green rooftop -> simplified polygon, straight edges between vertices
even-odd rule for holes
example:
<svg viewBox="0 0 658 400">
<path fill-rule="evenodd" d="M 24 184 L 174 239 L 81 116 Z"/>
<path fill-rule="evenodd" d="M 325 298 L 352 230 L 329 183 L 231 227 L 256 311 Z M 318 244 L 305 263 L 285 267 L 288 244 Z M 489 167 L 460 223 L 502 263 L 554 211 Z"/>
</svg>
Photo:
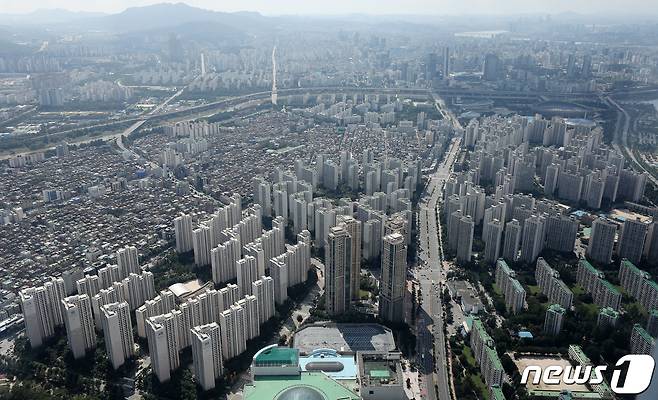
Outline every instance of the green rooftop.
<svg viewBox="0 0 658 400">
<path fill-rule="evenodd" d="M 497 386 L 495 386 L 491 388 L 491 400 L 506 400 L 503 393 L 501 388 Z"/>
<path fill-rule="evenodd" d="M 579 265 L 581 265 L 587 269 L 592 273 L 600 276 L 604 274 L 603 273 L 594 267 L 590 262 L 585 259 L 580 259 L 579 261 Z"/>
<path fill-rule="evenodd" d="M 641 326 L 639 324 L 635 324 L 634 326 L 634 330 L 637 331 L 640 336 L 648 343 L 655 343 L 655 339 Z"/>
<path fill-rule="evenodd" d="M 553 304 L 548 307 L 548 309 L 549 311 L 557 313 L 562 314 L 566 311 L 560 304 Z"/>
<path fill-rule="evenodd" d="M 299 365 L 299 351 L 288 347 L 272 346 L 262 350 L 254 356 L 254 366 L 260 366 Z"/>
<path fill-rule="evenodd" d="M 513 287 L 516 292 L 525 292 L 525 290 L 521 284 L 517 279 L 512 279 L 511 282 Z"/>
<path fill-rule="evenodd" d="M 610 291 L 614 294 L 621 295 L 621 294 L 617 288 L 608 281 L 604 279 L 600 279 L 601 283 L 606 289 Z"/>
<path fill-rule="evenodd" d="M 501 258 L 497 260 L 497 265 L 498 265 L 508 274 L 512 273 L 513 271 L 509 266 L 504 259 Z"/>
<path fill-rule="evenodd" d="M 388 370 L 371 370 L 369 373 L 370 377 L 380 379 L 388 379 L 390 376 L 390 374 Z"/>
<path fill-rule="evenodd" d="M 569 347 L 569 351 L 575 353 L 578 358 L 582 361 L 582 364 L 586 365 L 590 365 L 591 363 L 590 359 L 585 354 L 582 349 L 579 345 L 570 345 Z"/>
<path fill-rule="evenodd" d="M 258 377 L 251 383 L 244 386 L 243 397 L 244 400 L 264 400 L 268 399 L 277 400 L 293 400 L 297 399 L 312 400 L 359 400 L 360 396 L 335 381 L 321 372 L 301 372 L 300 375 L 290 376 L 272 376 Z"/>
<path fill-rule="evenodd" d="M 503 369 L 502 364 L 498 355 L 495 349 L 491 347 L 487 346 L 485 349 L 485 351 L 494 369 L 502 371 Z"/>
<path fill-rule="evenodd" d="M 482 341 L 486 343 L 492 339 L 488 333 L 487 332 L 482 322 L 479 318 L 474 318 L 473 321 L 472 325 L 472 329 L 478 331 L 478 335 L 481 337 Z"/>
<path fill-rule="evenodd" d="M 621 262 L 622 265 L 630 269 L 636 274 L 642 274 L 645 272 L 641 270 L 631 262 L 629 260 L 625 259 L 624 258 Z"/>
<path fill-rule="evenodd" d="M 609 307 L 603 307 L 605 308 L 601 308 L 600 313 L 601 314 L 611 317 L 613 317 L 615 318 L 619 316 L 619 312 Z"/>
</svg>

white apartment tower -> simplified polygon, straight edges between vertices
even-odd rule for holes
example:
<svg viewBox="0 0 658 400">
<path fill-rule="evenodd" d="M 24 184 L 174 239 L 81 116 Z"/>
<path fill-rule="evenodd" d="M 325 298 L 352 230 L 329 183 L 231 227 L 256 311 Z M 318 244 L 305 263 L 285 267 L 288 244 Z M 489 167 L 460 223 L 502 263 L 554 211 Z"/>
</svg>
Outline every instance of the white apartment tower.
<svg viewBox="0 0 658 400">
<path fill-rule="evenodd" d="M 194 255 L 194 261 L 196 266 L 205 266 L 211 264 L 211 252 L 213 239 L 212 239 L 210 227 L 202 225 L 192 231 L 192 236 Z"/>
<path fill-rule="evenodd" d="M 342 226 L 346 229 L 350 236 L 351 249 L 350 250 L 351 255 L 350 268 L 350 293 L 352 301 L 359 301 L 360 274 L 361 270 L 360 266 L 361 260 L 361 241 L 362 237 L 361 232 L 361 222 L 350 216 L 341 215 L 336 218 L 337 225 Z"/>
<path fill-rule="evenodd" d="M 203 390 L 212 390 L 215 386 L 215 380 L 221 376 L 223 372 L 222 347 L 222 338 L 219 325 L 215 322 L 209 324 L 194 327 L 191 329 L 192 337 L 192 351 L 194 363 L 194 369 L 196 378 Z"/>
<path fill-rule="evenodd" d="M 131 273 L 137 274 L 141 273 L 137 248 L 133 246 L 128 246 L 120 249 L 116 252 L 117 261 L 117 265 L 119 270 L 120 277 L 123 278 L 127 276 Z"/>
<path fill-rule="evenodd" d="M 153 371 L 161 383 L 168 381 L 171 376 L 171 371 L 175 370 L 180 366 L 179 351 L 179 342 L 181 333 L 179 327 L 179 317 L 180 311 L 175 310 L 170 313 L 160 315 L 147 319 L 146 324 L 146 332 L 148 341 L 149 353 Z"/>
<path fill-rule="evenodd" d="M 239 287 L 241 296 L 252 294 L 252 283 L 259 278 L 257 261 L 255 257 L 248 255 L 236 262 L 237 280 L 238 287 Z"/>
<path fill-rule="evenodd" d="M 274 285 L 275 285 L 273 277 L 263 276 L 258 280 L 254 281 L 252 284 L 252 292 L 258 301 L 258 308 L 259 324 L 262 324 L 274 316 L 275 312 Z"/>
<path fill-rule="evenodd" d="M 600 263 L 607 264 L 611 262 L 614 246 L 616 232 L 617 228 L 616 224 L 603 218 L 599 218 L 593 222 L 588 246 L 586 254 L 593 260 Z"/>
<path fill-rule="evenodd" d="M 116 302 L 103 305 L 100 307 L 101 317 L 101 322 L 103 329 L 107 354 L 115 370 L 122 366 L 126 360 L 134 355 L 134 344 L 129 305 L 125 302 Z"/>
<path fill-rule="evenodd" d="M 45 340 L 53 336 L 55 326 L 60 326 L 63 322 L 62 312 L 60 304 L 65 295 L 64 283 L 61 278 L 54 278 L 42 286 L 23 289 L 19 293 L 20 301 L 25 323 L 26 333 L 32 348 L 36 348 L 41 346 Z"/>
<path fill-rule="evenodd" d="M 381 278 L 379 300 L 379 314 L 382 319 L 395 322 L 404 322 L 404 298 L 406 279 L 407 259 L 407 248 L 403 234 L 398 233 L 393 233 L 383 237 L 383 246 L 381 264 Z"/>
<path fill-rule="evenodd" d="M 330 229 L 327 240 L 325 252 L 325 279 L 326 309 L 329 315 L 339 315 L 345 312 L 349 309 L 351 297 L 350 284 L 351 252 L 351 238 L 347 230 L 341 226 L 335 226 Z"/>
<path fill-rule="evenodd" d="M 193 232 L 192 223 L 192 217 L 184 214 L 174 219 L 174 223 L 176 242 L 176 249 L 177 253 L 183 253 L 191 251 L 193 247 L 192 230 Z"/>
<path fill-rule="evenodd" d="M 66 328 L 69 346 L 73 354 L 74 359 L 78 359 L 84 357 L 87 350 L 95 348 L 96 344 L 96 333 L 94 329 L 94 322 L 90 298 L 84 294 L 82 295 L 75 295 L 67 297 L 62 300 L 62 311 Z"/>
</svg>

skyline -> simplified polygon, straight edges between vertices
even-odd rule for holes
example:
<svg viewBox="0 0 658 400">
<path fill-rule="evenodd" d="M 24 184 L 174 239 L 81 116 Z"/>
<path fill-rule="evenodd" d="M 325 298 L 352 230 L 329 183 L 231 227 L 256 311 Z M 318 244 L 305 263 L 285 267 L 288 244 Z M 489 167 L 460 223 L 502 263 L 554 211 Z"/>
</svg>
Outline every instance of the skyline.
<svg viewBox="0 0 658 400">
<path fill-rule="evenodd" d="M 3 0 L 3 14 L 26 14 L 42 10 L 66 10 L 76 12 L 88 12 L 112 14 L 121 12 L 126 9 L 164 3 L 184 3 L 190 6 L 221 12 L 256 12 L 266 15 L 339 15 L 359 14 L 374 15 L 429 15 L 433 16 L 464 15 L 496 15 L 551 14 L 574 13 L 586 15 L 645 15 L 658 16 L 658 9 L 652 7 L 651 0 L 632 0 L 622 3 L 609 1 L 597 2 L 595 13 L 590 1 L 583 0 L 570 1 L 566 0 L 546 1 L 533 0 L 529 1 L 513 0 L 502 2 L 487 0 L 443 1 L 437 2 L 429 0 L 412 0 L 404 3 L 404 7 L 390 0 L 382 1 L 367 0 L 356 2 L 340 0 L 331 3 L 331 8 L 323 4 L 312 4 L 298 0 L 273 3 L 262 0 L 248 0 L 235 4 L 217 4 L 209 0 L 189 0 L 178 2 L 171 2 L 156 0 L 143 0 L 133 1 L 121 0 L 109 2 L 100 1 L 68 0 L 61 1 L 39 0 L 17 3 Z"/>
</svg>

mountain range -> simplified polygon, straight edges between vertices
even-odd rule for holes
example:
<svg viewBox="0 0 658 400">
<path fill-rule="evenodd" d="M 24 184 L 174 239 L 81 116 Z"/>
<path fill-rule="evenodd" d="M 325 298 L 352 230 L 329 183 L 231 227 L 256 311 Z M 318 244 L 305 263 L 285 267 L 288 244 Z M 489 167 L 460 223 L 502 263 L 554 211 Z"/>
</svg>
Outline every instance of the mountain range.
<svg viewBox="0 0 658 400">
<path fill-rule="evenodd" d="M 237 12 L 231 13 L 214 11 L 195 7 L 182 3 L 163 3 L 140 7 L 132 7 L 116 14 L 110 14 L 79 12 L 75 12 L 59 9 L 38 10 L 28 14 L 0 14 L 0 24 L 8 26 L 26 25 L 25 26 L 48 25 L 49 28 L 58 29 L 106 31 L 112 33 L 124 33 L 142 31 L 148 31 L 195 23 L 211 23 L 218 24 L 233 30 L 248 30 L 268 23 L 271 19 L 254 12 Z"/>
</svg>

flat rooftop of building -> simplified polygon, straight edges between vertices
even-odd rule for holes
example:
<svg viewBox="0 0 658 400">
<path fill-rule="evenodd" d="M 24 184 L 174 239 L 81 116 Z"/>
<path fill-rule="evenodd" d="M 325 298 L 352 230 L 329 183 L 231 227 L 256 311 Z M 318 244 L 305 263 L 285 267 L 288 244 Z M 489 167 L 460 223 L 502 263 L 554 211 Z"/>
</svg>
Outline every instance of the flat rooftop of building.
<svg viewBox="0 0 658 400">
<path fill-rule="evenodd" d="M 254 357 L 254 361 L 257 366 L 274 365 L 280 366 L 281 365 L 298 365 L 299 359 L 299 351 L 295 349 L 277 346 L 271 346 L 273 347 L 268 347 L 258 352 Z"/>
<path fill-rule="evenodd" d="M 333 379 L 340 380 L 353 380 L 357 378 L 357 365 L 354 355 L 342 355 L 331 349 L 319 349 L 306 356 L 299 357 L 299 365 L 303 371 L 314 372 L 322 371 Z"/>
<path fill-rule="evenodd" d="M 341 323 L 337 324 L 328 322 L 324 322 L 305 326 L 295 333 L 293 340 L 293 347 L 297 348 L 303 354 L 310 354 L 317 349 L 331 349 L 341 352 L 374 351 L 392 351 L 396 348 L 393 335 L 390 329 L 378 324 Z"/>
<path fill-rule="evenodd" d="M 347 400 L 359 400 L 360 396 L 329 377 L 322 372 L 301 372 L 299 376 L 272 376 L 258 377 L 251 383 L 244 386 L 243 397 L 244 400 L 261 400 L 265 399 L 280 400 L 332 400 L 336 399 Z"/>
<path fill-rule="evenodd" d="M 373 360 L 364 361 L 363 369 L 370 384 L 378 383 L 379 384 L 397 384 L 397 371 L 393 370 L 395 363 L 392 363 L 381 360 L 377 361 Z M 366 377 L 362 378 L 366 380 Z"/>
<path fill-rule="evenodd" d="M 201 293 L 208 289 L 212 288 L 212 282 L 205 282 L 205 283 L 198 279 L 194 279 L 187 282 L 181 283 L 176 283 L 171 285 L 168 289 L 175 295 L 179 302 L 184 301 L 189 298 Z"/>
</svg>

